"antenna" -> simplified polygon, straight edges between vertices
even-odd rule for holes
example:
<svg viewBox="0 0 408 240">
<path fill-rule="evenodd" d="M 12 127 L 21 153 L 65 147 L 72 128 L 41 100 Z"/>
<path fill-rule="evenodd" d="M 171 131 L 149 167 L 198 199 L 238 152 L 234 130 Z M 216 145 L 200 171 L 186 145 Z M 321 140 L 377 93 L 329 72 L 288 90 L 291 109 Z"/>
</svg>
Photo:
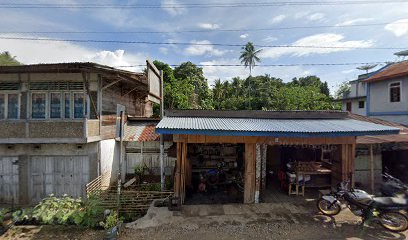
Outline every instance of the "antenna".
<svg viewBox="0 0 408 240">
<path fill-rule="evenodd" d="M 376 67 L 378 64 L 369 64 L 365 65 L 357 67 L 358 70 L 365 70 L 366 72 L 367 73 L 368 73 L 368 69 L 369 70 Z"/>
</svg>

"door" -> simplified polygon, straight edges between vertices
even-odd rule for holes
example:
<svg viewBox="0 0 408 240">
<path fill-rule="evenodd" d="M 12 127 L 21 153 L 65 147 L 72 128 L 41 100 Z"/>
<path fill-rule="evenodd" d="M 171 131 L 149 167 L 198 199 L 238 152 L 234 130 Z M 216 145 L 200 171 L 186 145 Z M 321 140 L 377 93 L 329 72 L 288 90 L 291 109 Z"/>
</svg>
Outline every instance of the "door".
<svg viewBox="0 0 408 240">
<path fill-rule="evenodd" d="M 346 110 L 350 112 L 352 112 L 352 102 L 347 102 L 346 105 Z"/>
<path fill-rule="evenodd" d="M 0 203 L 5 203 L 9 204 L 13 203 L 17 203 L 19 199 L 19 178 L 18 157 L 0 157 Z"/>
<path fill-rule="evenodd" d="M 65 194 L 72 197 L 85 197 L 85 185 L 90 181 L 89 176 L 89 169 L 90 169 L 88 156 L 32 156 L 30 163 L 31 178 L 30 191 L 31 199 L 33 203 L 38 202 L 42 199 L 50 194 L 54 194 L 57 196 L 61 196 Z"/>
</svg>

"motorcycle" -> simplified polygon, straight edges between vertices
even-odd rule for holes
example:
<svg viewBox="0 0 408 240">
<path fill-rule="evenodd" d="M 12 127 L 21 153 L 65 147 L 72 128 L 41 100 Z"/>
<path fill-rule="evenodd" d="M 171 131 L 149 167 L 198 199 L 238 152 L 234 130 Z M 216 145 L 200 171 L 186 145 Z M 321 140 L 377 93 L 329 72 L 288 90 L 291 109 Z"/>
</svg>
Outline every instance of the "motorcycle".
<svg viewBox="0 0 408 240">
<path fill-rule="evenodd" d="M 209 169 L 208 171 L 200 173 L 200 183 L 198 188 L 200 192 L 204 192 L 208 189 L 216 189 L 220 186 L 231 185 L 235 185 L 239 192 L 244 192 L 244 181 L 241 172 L 237 170 L 238 171 L 231 170 L 228 172 L 224 170 L 225 166 L 225 162 L 221 162 L 217 164 L 217 169 Z"/>
<path fill-rule="evenodd" d="M 408 185 L 404 183 L 400 180 L 394 177 L 386 172 L 383 173 L 383 178 L 385 181 L 381 184 L 380 191 L 382 195 L 383 196 L 387 196 L 391 197 L 395 196 L 402 195 L 407 191 L 408 191 Z"/>
<path fill-rule="evenodd" d="M 336 191 L 331 191 L 329 194 L 325 195 L 318 199 L 317 204 L 319 211 L 325 215 L 332 216 L 336 215 L 345 208 L 342 206 L 347 206 L 353 214 L 362 218 L 362 226 L 367 221 L 377 220 L 387 230 L 395 232 L 402 232 L 408 230 L 408 220 L 407 216 L 408 204 L 408 192 L 404 193 L 404 197 L 375 197 L 362 190 L 358 189 L 348 188 L 349 180 L 340 184 Z"/>
</svg>

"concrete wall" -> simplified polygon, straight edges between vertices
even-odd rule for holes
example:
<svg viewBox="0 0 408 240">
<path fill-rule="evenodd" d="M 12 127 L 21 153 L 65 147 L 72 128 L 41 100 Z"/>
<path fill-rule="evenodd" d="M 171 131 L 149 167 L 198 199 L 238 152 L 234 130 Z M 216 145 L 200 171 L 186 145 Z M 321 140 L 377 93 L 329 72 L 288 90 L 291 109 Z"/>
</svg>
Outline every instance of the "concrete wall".
<svg viewBox="0 0 408 240">
<path fill-rule="evenodd" d="M 405 125 L 408 125 L 408 113 L 405 115 L 376 115 L 371 117 L 382 119 L 388 121 L 397 123 Z M 408 105 L 408 102 L 407 103 Z"/>
<path fill-rule="evenodd" d="M 107 174 L 107 177 L 108 175 L 110 180 L 109 182 L 110 184 L 114 183 L 117 179 L 119 166 L 119 150 L 120 144 L 113 139 L 109 139 L 111 140 L 104 140 L 99 142 L 100 154 L 100 173 L 103 174 Z"/>
<path fill-rule="evenodd" d="M 43 164 L 37 171 L 40 171 L 46 174 L 44 180 L 44 189 L 47 185 L 47 194 L 52 192 L 48 189 L 59 189 L 59 186 L 64 187 L 68 184 L 72 186 L 79 186 L 77 179 L 73 179 L 75 183 L 69 183 L 63 179 L 71 178 L 74 176 L 64 176 L 65 174 L 58 166 L 63 165 L 68 165 L 64 162 L 75 159 L 71 164 L 76 162 L 80 159 L 86 159 L 90 162 L 86 164 L 88 170 L 85 174 L 81 168 L 73 165 L 73 169 L 78 169 L 78 173 L 74 172 L 73 174 L 85 175 L 89 181 L 97 177 L 98 161 L 98 152 L 97 143 L 89 143 L 87 144 L 4 144 L 0 144 L 0 157 L 17 157 L 19 180 L 18 186 L 15 187 L 19 189 L 19 199 L 14 203 L 23 205 L 30 204 L 35 204 L 32 200 L 35 191 L 31 188 L 37 186 L 33 177 L 37 173 L 34 171 L 36 168 L 37 162 Z M 85 192 L 85 181 L 80 189 L 72 189 L 72 191 L 81 195 Z M 50 165 L 54 168 L 60 169 L 55 172 L 50 173 L 46 172 Z M 72 174 L 69 169 L 65 169 L 67 174 Z M 57 178 L 55 178 L 54 174 L 58 174 Z M 58 185 L 59 184 L 63 184 L 64 186 Z M 54 179 L 59 179 L 58 181 Z"/>
<path fill-rule="evenodd" d="M 398 78 L 400 79 L 381 81 L 370 83 L 370 113 L 383 112 L 408 112 L 408 82 L 408 78 Z M 389 84 L 396 81 L 401 81 L 401 102 L 390 102 L 389 89 Z"/>
<path fill-rule="evenodd" d="M 367 103 L 365 99 L 359 99 L 355 100 L 355 99 L 353 100 L 348 100 L 343 102 L 342 105 L 342 109 L 343 111 L 347 111 L 347 102 L 352 102 L 352 111 L 350 112 L 361 115 L 366 116 L 366 107 Z M 359 101 L 364 101 L 364 108 L 359 108 Z"/>
<path fill-rule="evenodd" d="M 366 96 L 366 84 L 360 81 L 353 81 L 351 82 L 350 83 L 350 95 L 349 93 L 348 97 L 357 97 Z"/>
<path fill-rule="evenodd" d="M 358 145 L 356 149 L 355 168 L 355 177 L 356 187 L 361 188 L 371 193 L 371 177 L 370 154 L 368 146 L 360 146 Z M 375 189 L 378 190 L 382 181 L 382 155 L 380 149 L 374 147 L 373 151 L 374 167 L 374 179 Z"/>
</svg>

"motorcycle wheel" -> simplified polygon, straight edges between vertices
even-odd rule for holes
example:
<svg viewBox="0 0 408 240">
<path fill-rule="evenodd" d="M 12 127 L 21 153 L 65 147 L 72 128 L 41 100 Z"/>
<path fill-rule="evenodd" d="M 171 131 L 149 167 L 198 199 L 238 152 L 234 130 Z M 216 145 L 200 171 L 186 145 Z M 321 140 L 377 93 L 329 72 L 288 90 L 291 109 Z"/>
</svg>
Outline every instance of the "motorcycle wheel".
<svg viewBox="0 0 408 240">
<path fill-rule="evenodd" d="M 406 216 L 401 213 L 397 212 L 387 212 L 380 214 L 379 218 L 381 225 L 386 229 L 390 231 L 397 232 L 403 232 L 407 230 L 408 228 L 408 220 Z"/>
<path fill-rule="evenodd" d="M 337 203 L 333 204 L 329 201 L 325 199 L 321 198 L 317 201 L 317 207 L 321 213 L 325 214 L 323 215 L 332 216 L 337 215 L 341 210 L 341 206 Z"/>
</svg>

